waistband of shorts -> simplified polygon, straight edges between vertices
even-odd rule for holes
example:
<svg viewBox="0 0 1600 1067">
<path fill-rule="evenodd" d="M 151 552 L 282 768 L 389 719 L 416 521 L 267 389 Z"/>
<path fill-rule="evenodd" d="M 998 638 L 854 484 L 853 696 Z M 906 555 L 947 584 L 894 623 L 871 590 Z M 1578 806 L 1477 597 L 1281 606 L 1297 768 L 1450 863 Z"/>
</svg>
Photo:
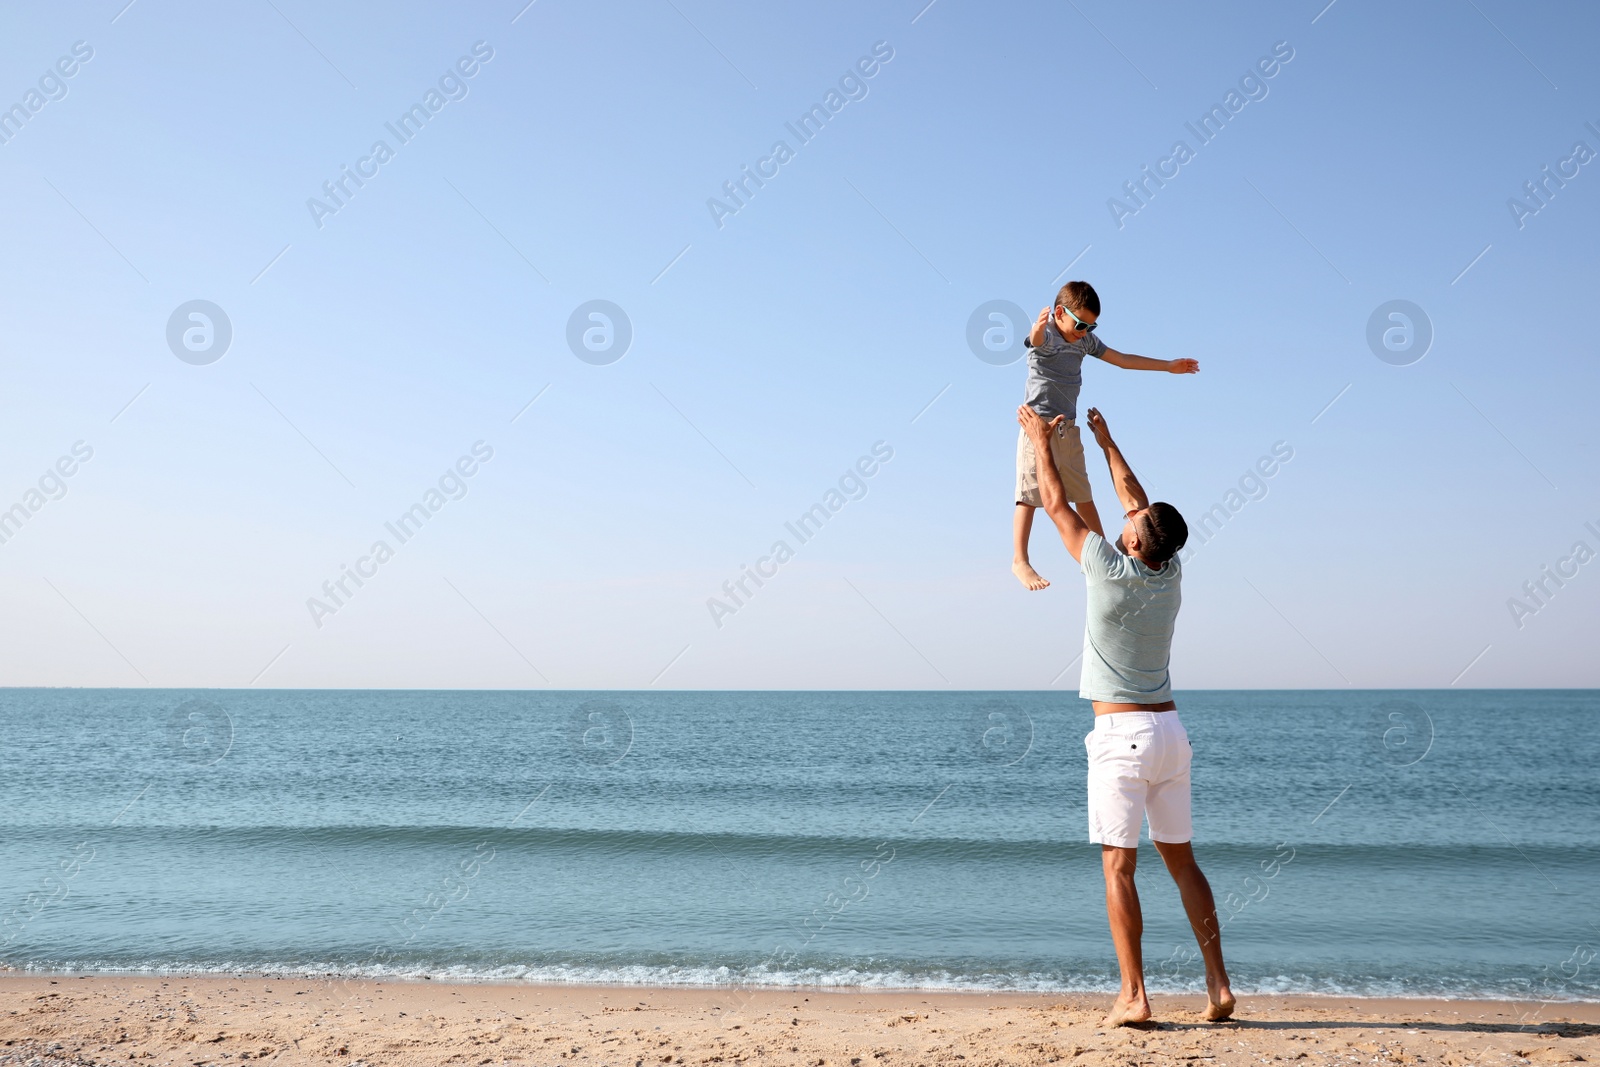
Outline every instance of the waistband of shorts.
<svg viewBox="0 0 1600 1067">
<path fill-rule="evenodd" d="M 1137 711 L 1108 713 L 1095 716 L 1094 730 L 1098 732 L 1107 731 L 1120 727 L 1143 725 L 1151 725 L 1161 728 L 1169 728 L 1182 725 L 1177 709 L 1158 712 L 1145 712 Z"/>
</svg>

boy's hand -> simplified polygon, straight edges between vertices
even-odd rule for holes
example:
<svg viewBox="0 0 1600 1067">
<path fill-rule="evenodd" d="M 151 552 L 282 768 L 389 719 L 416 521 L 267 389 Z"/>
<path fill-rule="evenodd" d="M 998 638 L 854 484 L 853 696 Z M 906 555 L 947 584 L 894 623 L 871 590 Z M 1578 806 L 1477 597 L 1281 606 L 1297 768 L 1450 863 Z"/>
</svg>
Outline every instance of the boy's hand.
<svg viewBox="0 0 1600 1067">
<path fill-rule="evenodd" d="M 1166 368 L 1170 373 L 1179 374 L 1188 374 L 1197 373 L 1199 369 L 1198 360 L 1185 358 L 1169 360 Z"/>
<path fill-rule="evenodd" d="M 1051 313 L 1052 308 L 1046 307 L 1039 314 L 1030 332 L 1029 339 L 1031 347 L 1037 347 L 1042 344 L 1045 334 L 1045 327 Z"/>
<path fill-rule="evenodd" d="M 1097 408 L 1089 408 L 1088 413 L 1088 424 L 1098 445 L 1104 450 L 1114 446 L 1114 442 L 1103 417 Z"/>
</svg>

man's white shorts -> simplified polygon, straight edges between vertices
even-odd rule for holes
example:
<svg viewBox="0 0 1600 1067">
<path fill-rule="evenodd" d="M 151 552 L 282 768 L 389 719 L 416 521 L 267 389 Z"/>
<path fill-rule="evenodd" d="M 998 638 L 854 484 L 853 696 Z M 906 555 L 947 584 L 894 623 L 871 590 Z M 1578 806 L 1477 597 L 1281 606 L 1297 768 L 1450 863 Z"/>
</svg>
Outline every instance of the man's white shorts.
<svg viewBox="0 0 1600 1067">
<path fill-rule="evenodd" d="M 1095 716 L 1095 728 L 1085 739 L 1088 755 L 1088 818 L 1090 842 L 1117 847 L 1137 848 L 1142 823 L 1148 817 L 1151 841 L 1180 844 L 1192 840 L 1191 803 L 1191 747 L 1176 710 L 1158 712 L 1121 712 Z"/>
</svg>

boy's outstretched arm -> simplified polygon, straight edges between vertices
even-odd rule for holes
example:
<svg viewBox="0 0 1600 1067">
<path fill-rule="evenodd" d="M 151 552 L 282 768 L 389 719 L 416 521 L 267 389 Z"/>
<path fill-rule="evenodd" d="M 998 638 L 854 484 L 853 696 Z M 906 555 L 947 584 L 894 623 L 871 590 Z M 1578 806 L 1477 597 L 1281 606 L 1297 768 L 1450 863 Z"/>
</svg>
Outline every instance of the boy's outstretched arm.
<svg viewBox="0 0 1600 1067">
<path fill-rule="evenodd" d="M 1074 559 L 1080 561 L 1084 542 L 1090 529 L 1068 504 L 1059 473 L 1056 469 L 1051 448 L 1050 437 L 1055 425 L 1063 415 L 1048 423 L 1026 404 L 1018 408 L 1018 421 L 1028 435 L 1033 445 L 1042 506 L 1057 528 L 1065 546 Z"/>
<path fill-rule="evenodd" d="M 1112 437 L 1101 413 L 1095 408 L 1089 408 L 1088 422 L 1096 441 L 1104 451 L 1117 493 L 1126 513 L 1140 510 L 1149 506 L 1148 497 Z"/>
<path fill-rule="evenodd" d="M 1027 346 L 1036 348 L 1042 346 L 1045 335 L 1045 328 L 1051 312 L 1049 307 L 1042 309 L 1031 329 L 1027 341 Z"/>
<path fill-rule="evenodd" d="M 1177 374 L 1197 373 L 1199 369 L 1198 361 L 1193 359 L 1160 360 L 1138 355 L 1122 353 L 1107 346 L 1101 356 L 1103 360 L 1113 365 L 1127 369 L 1153 371 L 1165 371 Z"/>
</svg>

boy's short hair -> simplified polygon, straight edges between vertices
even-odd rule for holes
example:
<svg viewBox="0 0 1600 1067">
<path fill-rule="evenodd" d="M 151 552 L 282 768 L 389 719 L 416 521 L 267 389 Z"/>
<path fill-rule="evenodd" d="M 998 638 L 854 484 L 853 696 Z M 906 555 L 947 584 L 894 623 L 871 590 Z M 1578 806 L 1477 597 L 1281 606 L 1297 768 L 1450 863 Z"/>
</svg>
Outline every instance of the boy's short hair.
<svg viewBox="0 0 1600 1067">
<path fill-rule="evenodd" d="M 1135 524 L 1141 545 L 1142 555 L 1152 562 L 1163 565 L 1183 548 L 1187 541 L 1189 531 L 1186 522 L 1179 511 L 1170 503 L 1158 502 L 1150 505 L 1146 511 L 1137 517 Z"/>
<path fill-rule="evenodd" d="M 1076 311 L 1092 313 L 1098 317 L 1101 311 L 1098 295 L 1092 286 L 1087 281 L 1068 281 L 1058 292 L 1055 303 L 1059 306 L 1065 306 Z"/>
</svg>

